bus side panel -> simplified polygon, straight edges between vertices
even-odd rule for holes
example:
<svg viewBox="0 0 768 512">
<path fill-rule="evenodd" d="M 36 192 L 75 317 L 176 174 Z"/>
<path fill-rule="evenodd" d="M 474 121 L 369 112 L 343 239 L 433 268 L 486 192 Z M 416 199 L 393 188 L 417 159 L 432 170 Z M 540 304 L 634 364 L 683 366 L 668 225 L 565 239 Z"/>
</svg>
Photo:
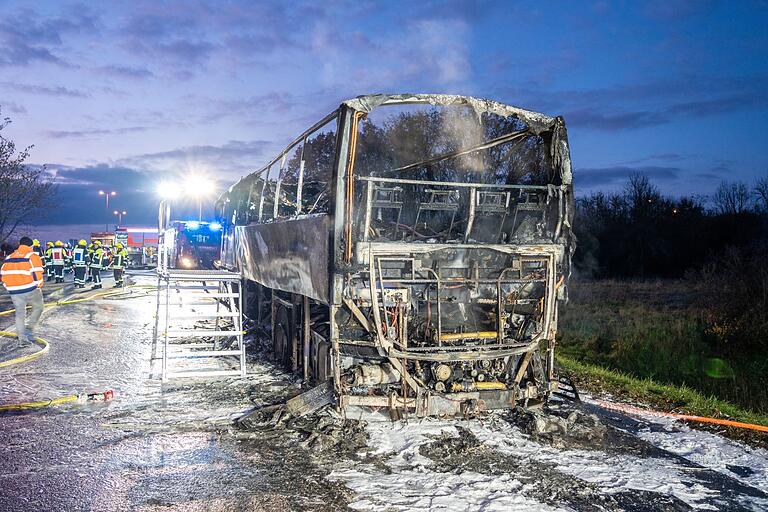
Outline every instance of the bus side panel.
<svg viewBox="0 0 768 512">
<path fill-rule="evenodd" d="M 245 278 L 259 283 L 265 287 L 306 296 L 324 303 L 329 303 L 329 292 L 328 288 L 329 272 L 328 267 L 330 216 L 324 214 L 270 223 L 235 227 L 235 244 L 239 269 Z"/>
</svg>

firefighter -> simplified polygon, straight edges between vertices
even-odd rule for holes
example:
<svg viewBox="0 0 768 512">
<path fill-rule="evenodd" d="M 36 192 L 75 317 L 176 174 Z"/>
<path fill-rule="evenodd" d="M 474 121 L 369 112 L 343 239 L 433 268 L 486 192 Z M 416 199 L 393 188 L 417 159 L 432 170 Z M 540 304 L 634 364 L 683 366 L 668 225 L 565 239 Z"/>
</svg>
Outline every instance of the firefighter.
<svg viewBox="0 0 768 512">
<path fill-rule="evenodd" d="M 53 280 L 54 276 L 54 271 L 52 263 L 52 252 L 54 248 L 54 243 L 49 241 L 46 245 L 46 248 L 44 260 L 44 266 L 47 279 L 45 280 L 49 281 Z"/>
<path fill-rule="evenodd" d="M 86 273 L 86 282 L 92 282 L 93 279 L 90 270 L 90 264 L 93 260 L 94 248 L 94 243 L 92 242 L 87 246 L 88 264 L 89 266 Z"/>
<path fill-rule="evenodd" d="M 111 265 L 114 272 L 114 278 L 115 282 L 114 287 L 124 287 L 124 270 L 128 261 L 128 253 L 120 242 L 115 244 L 113 251 L 113 257 Z"/>
<path fill-rule="evenodd" d="M 64 283 L 64 269 L 66 261 L 66 251 L 62 242 L 60 241 L 56 241 L 51 253 L 51 259 L 54 272 L 55 283 Z"/>
<path fill-rule="evenodd" d="M 101 276 L 100 273 L 103 267 L 105 254 L 100 242 L 98 241 L 93 242 L 94 248 L 93 255 L 90 262 L 90 271 L 93 284 L 92 289 L 98 289 L 102 288 Z"/>
<path fill-rule="evenodd" d="M 39 255 L 38 256 L 42 258 L 43 256 L 43 251 L 39 240 L 38 239 L 34 239 L 32 243 L 32 248 L 35 253 Z"/>
<path fill-rule="evenodd" d="M 76 288 L 85 288 L 85 279 L 90 258 L 85 240 L 80 240 L 72 252 L 72 261 L 74 273 L 74 282 Z"/>
</svg>

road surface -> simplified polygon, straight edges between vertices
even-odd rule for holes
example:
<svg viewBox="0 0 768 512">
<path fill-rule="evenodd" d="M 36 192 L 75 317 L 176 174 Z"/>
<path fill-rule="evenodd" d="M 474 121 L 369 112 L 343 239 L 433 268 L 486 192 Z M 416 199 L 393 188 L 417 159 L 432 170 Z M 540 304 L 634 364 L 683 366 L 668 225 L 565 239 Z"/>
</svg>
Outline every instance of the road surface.
<svg viewBox="0 0 768 512">
<path fill-rule="evenodd" d="M 110 403 L 72 404 L 0 416 L 0 511 L 63 510 L 220 511 L 255 510 L 592 510 L 768 510 L 768 454 L 713 435 L 655 419 L 634 419 L 595 410 L 610 427 L 599 445 L 587 447 L 559 446 L 529 437 L 500 413 L 469 420 L 411 420 L 395 423 L 363 410 L 350 417 L 349 430 L 339 430 L 340 419 L 308 419 L 299 426 L 291 424 L 242 432 L 234 427 L 234 420 L 254 408 L 297 393 L 297 384 L 291 377 L 264 362 L 249 360 L 247 377 L 204 382 L 181 381 L 160 385 L 157 351 L 152 342 L 154 294 L 137 288 L 129 298 L 108 298 L 46 310 L 39 334 L 51 343 L 50 352 L 39 359 L 0 370 L 0 403 L 16 403 L 113 388 L 116 398 Z M 320 446 L 317 440 L 356 435 L 357 444 Z M 134 274 L 133 282 L 152 283 L 151 278 Z M 0 344 L 0 360 L 11 355 Z M 71 284 L 59 293 L 72 293 Z M 4 317 L 6 327 L 13 317 Z"/>
</svg>

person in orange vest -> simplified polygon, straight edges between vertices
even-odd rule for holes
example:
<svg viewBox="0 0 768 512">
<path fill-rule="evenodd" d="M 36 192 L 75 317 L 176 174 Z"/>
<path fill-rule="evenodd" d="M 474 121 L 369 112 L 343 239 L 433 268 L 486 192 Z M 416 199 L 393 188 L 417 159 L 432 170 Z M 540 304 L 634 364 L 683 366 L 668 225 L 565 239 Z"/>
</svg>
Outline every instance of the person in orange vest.
<svg viewBox="0 0 768 512">
<path fill-rule="evenodd" d="M 64 283 L 64 269 L 67 258 L 66 249 L 61 241 L 56 241 L 53 249 L 51 253 L 52 265 L 53 265 L 55 280 L 56 283 Z"/>
<path fill-rule="evenodd" d="M 0 275 L 3 285 L 10 295 L 15 308 L 15 312 L 18 341 L 18 348 L 22 348 L 25 344 L 34 341 L 33 332 L 42 314 L 44 307 L 42 289 L 44 281 L 42 259 L 32 250 L 32 239 L 26 236 L 21 238 L 17 250 L 8 256 L 0 269 Z M 32 306 L 28 324 L 26 317 L 26 306 Z"/>
</svg>

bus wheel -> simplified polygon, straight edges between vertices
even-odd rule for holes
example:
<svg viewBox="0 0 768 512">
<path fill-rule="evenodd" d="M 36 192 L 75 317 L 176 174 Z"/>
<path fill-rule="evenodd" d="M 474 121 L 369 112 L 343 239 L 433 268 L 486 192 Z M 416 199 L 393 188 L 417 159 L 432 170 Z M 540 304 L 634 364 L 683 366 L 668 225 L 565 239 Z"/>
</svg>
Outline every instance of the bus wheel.
<svg viewBox="0 0 768 512">
<path fill-rule="evenodd" d="M 275 326 L 275 332 L 273 332 L 273 353 L 275 362 L 286 367 L 290 364 L 290 327 L 288 324 L 287 314 L 284 308 L 279 308 L 278 317 Z"/>
</svg>

